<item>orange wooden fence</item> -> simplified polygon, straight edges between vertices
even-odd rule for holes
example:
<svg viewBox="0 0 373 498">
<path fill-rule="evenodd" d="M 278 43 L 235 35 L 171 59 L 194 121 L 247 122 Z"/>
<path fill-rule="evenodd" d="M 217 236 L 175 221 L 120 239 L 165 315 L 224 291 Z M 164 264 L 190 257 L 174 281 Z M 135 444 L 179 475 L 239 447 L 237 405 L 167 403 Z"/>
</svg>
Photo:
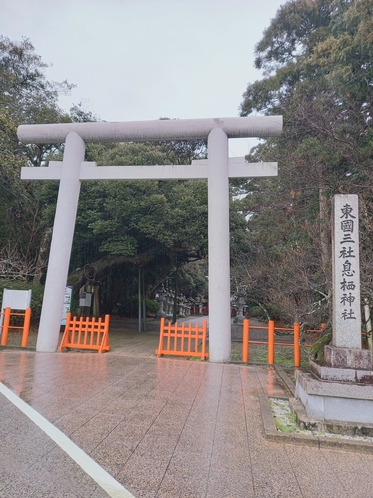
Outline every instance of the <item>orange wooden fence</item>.
<svg viewBox="0 0 373 498">
<path fill-rule="evenodd" d="M 25 312 L 12 312 L 11 308 L 7 307 L 0 315 L 3 315 L 3 325 L 0 326 L 2 329 L 0 346 L 6 346 L 8 342 L 8 335 L 9 329 L 15 329 L 22 330 L 22 338 L 21 347 L 27 347 L 29 332 L 30 328 L 31 312 L 31 308 L 26 308 Z M 24 322 L 22 326 L 16 326 L 11 324 L 11 317 L 18 316 L 24 317 Z"/>
<path fill-rule="evenodd" d="M 102 353 L 110 350 L 109 341 L 109 327 L 110 315 L 105 315 L 105 320 L 92 318 L 72 317 L 70 313 L 66 313 L 66 324 L 61 343 L 58 350 L 69 348 L 86 349 L 92 349 Z"/>
<path fill-rule="evenodd" d="M 172 325 L 170 321 L 165 325 L 165 319 L 161 317 L 160 328 L 160 337 L 159 346 L 155 353 L 159 357 L 165 354 L 169 355 L 190 356 L 199 357 L 204 360 L 209 356 L 206 350 L 207 322 L 205 319 L 201 328 L 196 324 L 187 324 L 183 323 L 180 325 L 176 323 Z"/>
<path fill-rule="evenodd" d="M 299 345 L 300 337 L 300 324 L 295 321 L 293 328 L 283 328 L 275 327 L 274 321 L 269 321 L 267 326 L 250 326 L 250 321 L 245 318 L 243 325 L 243 346 L 242 361 L 246 363 L 249 361 L 249 344 L 268 344 L 268 364 L 273 365 L 275 360 L 275 346 L 285 346 L 294 348 L 294 365 L 300 367 L 300 343 Z M 261 329 L 268 330 L 268 337 L 267 341 L 256 341 L 250 340 L 250 329 Z M 292 332 L 294 336 L 294 339 L 292 343 L 275 341 L 275 330 L 287 332 Z"/>
</svg>

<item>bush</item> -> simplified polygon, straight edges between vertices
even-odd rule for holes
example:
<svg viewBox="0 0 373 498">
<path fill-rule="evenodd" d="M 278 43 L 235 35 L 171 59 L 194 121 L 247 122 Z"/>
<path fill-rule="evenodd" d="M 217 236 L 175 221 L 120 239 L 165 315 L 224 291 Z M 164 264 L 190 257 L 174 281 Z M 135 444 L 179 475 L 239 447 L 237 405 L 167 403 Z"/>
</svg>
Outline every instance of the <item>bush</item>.
<svg viewBox="0 0 373 498">
<path fill-rule="evenodd" d="M 265 310 L 259 306 L 252 306 L 246 309 L 246 316 L 257 319 L 263 321 L 268 321 L 268 317 L 265 311 L 266 310 L 271 320 L 277 321 L 281 319 L 281 315 L 277 307 L 271 304 L 265 305 Z"/>
<path fill-rule="evenodd" d="M 138 296 L 137 295 L 127 298 L 123 299 L 118 305 L 118 311 L 117 311 L 120 316 L 124 316 L 134 318 L 138 317 Z M 155 301 L 148 298 L 145 298 L 146 313 L 152 313 L 152 314 L 157 312 L 159 308 L 159 302 Z"/>
<path fill-rule="evenodd" d="M 4 280 L 0 279 L 0 300 L 2 303 L 3 292 L 4 288 L 8 289 L 17 290 L 32 290 L 31 305 L 32 313 L 31 315 L 32 323 L 35 323 L 39 321 L 41 312 L 44 290 L 44 286 L 40 284 L 35 284 L 31 282 L 27 282 L 15 280 Z"/>
</svg>

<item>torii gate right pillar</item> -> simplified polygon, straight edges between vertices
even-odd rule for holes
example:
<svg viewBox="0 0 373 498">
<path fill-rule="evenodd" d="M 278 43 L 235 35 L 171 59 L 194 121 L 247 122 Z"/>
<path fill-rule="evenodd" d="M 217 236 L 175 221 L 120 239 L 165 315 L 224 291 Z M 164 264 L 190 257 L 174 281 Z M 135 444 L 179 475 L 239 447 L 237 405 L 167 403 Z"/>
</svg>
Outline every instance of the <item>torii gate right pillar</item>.
<svg viewBox="0 0 373 498">
<path fill-rule="evenodd" d="M 231 357 L 230 279 L 230 246 L 229 223 L 229 188 L 228 165 L 228 138 L 225 132 L 220 128 L 215 128 L 209 133 L 208 140 L 208 247 L 209 311 L 209 357 L 211 362 L 222 362 L 229 361 Z"/>
</svg>

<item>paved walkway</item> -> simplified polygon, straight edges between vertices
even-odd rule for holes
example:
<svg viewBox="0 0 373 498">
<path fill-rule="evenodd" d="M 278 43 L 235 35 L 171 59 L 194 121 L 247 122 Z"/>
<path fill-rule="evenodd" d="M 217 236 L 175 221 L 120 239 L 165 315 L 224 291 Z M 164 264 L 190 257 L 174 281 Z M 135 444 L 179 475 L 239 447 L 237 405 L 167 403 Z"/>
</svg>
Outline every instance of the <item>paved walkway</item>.
<svg viewBox="0 0 373 498">
<path fill-rule="evenodd" d="M 152 352 L 151 340 L 158 342 L 151 331 L 145 334 L 123 332 L 128 346 L 120 346 L 105 354 L 85 352 L 39 353 L 19 351 L 0 351 L 0 497 L 69 497 L 202 498 L 258 498 L 337 497 L 366 498 L 373 497 L 372 479 L 373 455 L 272 442 L 265 439 L 259 399 L 260 395 L 280 396 L 286 394 L 274 371 L 266 367 L 246 366 L 188 361 L 181 358 L 156 358 Z"/>
</svg>

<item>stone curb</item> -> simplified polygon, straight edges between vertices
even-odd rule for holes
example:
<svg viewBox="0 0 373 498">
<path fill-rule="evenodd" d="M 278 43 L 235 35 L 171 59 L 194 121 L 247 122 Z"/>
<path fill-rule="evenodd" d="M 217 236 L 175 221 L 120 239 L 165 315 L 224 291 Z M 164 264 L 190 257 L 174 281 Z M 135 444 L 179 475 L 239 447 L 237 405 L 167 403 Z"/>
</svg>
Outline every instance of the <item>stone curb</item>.
<svg viewBox="0 0 373 498">
<path fill-rule="evenodd" d="M 316 447 L 320 449 L 328 449 L 366 453 L 373 454 L 373 443 L 361 441 L 343 439 L 338 437 L 316 436 L 294 433 L 284 433 L 277 431 L 274 421 L 272 410 L 269 401 L 269 396 L 264 394 L 260 394 L 259 397 L 264 433 L 265 438 L 270 441 L 286 444 L 294 444 L 304 446 Z M 286 396 L 274 396 L 277 398 L 290 399 Z"/>
<path fill-rule="evenodd" d="M 5 346 L 0 346 L 0 351 L 19 351 L 32 352 L 36 352 L 36 347 L 25 347 L 19 346 L 7 345 Z"/>
<path fill-rule="evenodd" d="M 295 396 L 295 385 L 288 376 L 283 368 L 279 366 L 275 366 L 275 370 L 282 383 L 283 383 L 286 390 L 293 396 Z"/>
</svg>

